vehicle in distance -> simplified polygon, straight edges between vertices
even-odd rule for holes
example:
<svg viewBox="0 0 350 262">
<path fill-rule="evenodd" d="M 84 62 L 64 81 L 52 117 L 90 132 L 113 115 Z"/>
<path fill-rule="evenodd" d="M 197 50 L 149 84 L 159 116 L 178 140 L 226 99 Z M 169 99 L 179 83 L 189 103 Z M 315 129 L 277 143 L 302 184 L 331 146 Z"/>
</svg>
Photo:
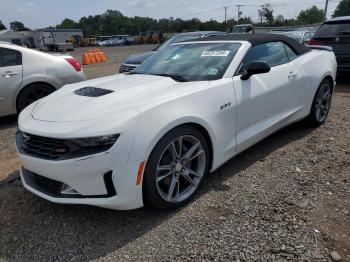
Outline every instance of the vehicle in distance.
<svg viewBox="0 0 350 262">
<path fill-rule="evenodd" d="M 276 131 L 292 123 L 305 118 L 313 125 L 318 126 L 325 122 L 330 108 L 336 73 L 336 60 L 332 51 L 312 50 L 283 35 L 233 35 L 231 36 L 211 37 L 173 44 L 149 58 L 133 72 L 106 77 L 66 86 L 58 91 L 26 108 L 19 116 L 19 131 L 16 136 L 17 149 L 23 166 L 21 175 L 24 187 L 41 197 L 57 203 L 86 204 L 115 209 L 136 209 L 145 204 L 160 209 L 175 208 L 184 204 L 192 198 L 206 174 L 215 170 L 231 158 Z"/>
<path fill-rule="evenodd" d="M 3 42 L 0 42 L 0 116 L 11 115 L 19 112 L 31 103 L 51 93 L 66 84 L 79 82 L 85 79 L 83 71 L 77 60 L 68 55 L 52 55 L 23 47 Z"/>
<path fill-rule="evenodd" d="M 234 25 L 232 29 L 232 32 L 230 33 L 237 34 L 253 34 L 255 30 L 254 31 L 254 26 L 251 24 L 241 24 L 239 25 Z"/>
<path fill-rule="evenodd" d="M 310 45 L 323 45 L 332 47 L 333 51 L 336 55 L 338 66 L 338 74 L 345 74 L 350 72 L 350 16 L 345 17 L 340 17 L 334 18 L 322 24 L 313 37 L 308 43 Z"/>
<path fill-rule="evenodd" d="M 174 43 L 190 40 L 198 38 L 203 38 L 211 36 L 220 35 L 226 35 L 228 34 L 224 32 L 214 31 L 198 31 L 194 32 L 191 32 L 178 34 L 172 37 L 167 41 L 160 45 L 156 48 L 154 50 L 134 55 L 132 55 L 123 60 L 119 69 L 119 73 L 123 73 L 132 71 L 133 70 L 146 60 L 146 59 L 150 57 L 154 54 L 165 49 L 168 46 Z"/>
<path fill-rule="evenodd" d="M 310 40 L 314 34 L 316 32 L 305 30 L 297 30 L 299 31 L 294 30 L 292 31 L 271 31 L 268 33 L 277 34 L 281 34 L 294 39 L 299 43 L 302 44 L 307 44 Z"/>
</svg>

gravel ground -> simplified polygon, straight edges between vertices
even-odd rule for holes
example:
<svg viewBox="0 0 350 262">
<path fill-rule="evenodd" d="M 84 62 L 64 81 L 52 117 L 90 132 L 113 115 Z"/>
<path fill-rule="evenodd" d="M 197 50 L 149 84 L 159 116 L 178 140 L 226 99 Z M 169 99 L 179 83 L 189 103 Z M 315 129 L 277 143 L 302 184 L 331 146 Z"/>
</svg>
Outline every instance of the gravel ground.
<svg viewBox="0 0 350 262">
<path fill-rule="evenodd" d="M 0 185 L 0 261 L 131 261 L 135 260 L 160 261 L 212 260 L 219 261 L 284 261 L 288 260 L 305 261 L 350 261 L 350 80 L 343 80 L 334 95 L 332 110 L 326 124 L 317 129 L 308 128 L 299 122 L 276 133 L 230 161 L 217 171 L 206 178 L 196 198 L 184 208 L 170 212 L 162 212 L 146 209 L 124 212 L 107 210 L 88 206 L 69 206 L 53 204 L 37 197 L 23 189 L 20 181 Z M 16 124 L 16 117 L 0 118 L 0 178 L 16 176 L 19 165 L 13 145 L 13 135 Z M 85 68 L 88 78 L 98 76 L 98 70 Z M 109 72 L 113 72 L 119 62 L 109 62 Z"/>
</svg>

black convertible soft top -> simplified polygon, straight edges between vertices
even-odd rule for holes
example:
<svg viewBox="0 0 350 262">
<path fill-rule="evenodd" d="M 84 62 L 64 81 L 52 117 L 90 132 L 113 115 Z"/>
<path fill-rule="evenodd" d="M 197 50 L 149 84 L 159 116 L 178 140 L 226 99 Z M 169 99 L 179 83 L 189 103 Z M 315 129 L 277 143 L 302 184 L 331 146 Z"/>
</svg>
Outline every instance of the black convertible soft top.
<svg viewBox="0 0 350 262">
<path fill-rule="evenodd" d="M 211 36 L 204 38 L 199 38 L 199 39 L 184 41 L 186 42 L 209 41 L 247 41 L 251 43 L 253 47 L 254 46 L 265 43 L 278 41 L 283 42 L 293 49 L 298 55 L 300 55 L 310 51 L 310 50 L 307 46 L 302 45 L 295 40 L 289 37 L 279 34 L 228 34 L 230 35 L 225 35 Z"/>
</svg>

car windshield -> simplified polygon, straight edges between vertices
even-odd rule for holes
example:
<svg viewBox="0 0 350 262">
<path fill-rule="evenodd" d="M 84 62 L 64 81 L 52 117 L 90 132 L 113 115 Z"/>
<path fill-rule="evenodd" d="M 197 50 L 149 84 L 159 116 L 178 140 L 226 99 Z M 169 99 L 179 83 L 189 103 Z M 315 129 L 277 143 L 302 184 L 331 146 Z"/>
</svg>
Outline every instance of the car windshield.
<svg viewBox="0 0 350 262">
<path fill-rule="evenodd" d="M 333 37 L 341 35 L 350 35 L 350 20 L 349 22 L 333 23 L 327 23 L 323 24 L 317 32 L 315 36 L 318 37 Z"/>
<path fill-rule="evenodd" d="M 133 73 L 138 74 L 158 75 L 171 77 L 177 81 L 204 81 L 221 79 L 241 45 L 237 43 L 193 43 L 191 44 L 177 44 L 169 46 L 167 49 L 157 53 L 148 59 L 136 69 Z"/>
<path fill-rule="evenodd" d="M 201 34 L 184 34 L 182 35 L 177 35 L 171 38 L 167 41 L 155 49 L 154 51 L 161 51 L 165 49 L 167 47 L 172 44 L 181 42 L 191 40 L 193 40 L 201 37 Z"/>
</svg>

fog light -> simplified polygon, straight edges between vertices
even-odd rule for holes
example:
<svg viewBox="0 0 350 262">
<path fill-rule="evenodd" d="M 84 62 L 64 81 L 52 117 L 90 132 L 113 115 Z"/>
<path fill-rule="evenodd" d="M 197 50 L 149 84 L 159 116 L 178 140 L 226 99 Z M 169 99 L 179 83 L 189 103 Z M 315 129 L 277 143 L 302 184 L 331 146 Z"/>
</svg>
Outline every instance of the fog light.
<svg viewBox="0 0 350 262">
<path fill-rule="evenodd" d="M 61 194 L 74 195 L 79 195 L 79 193 L 73 188 L 68 185 L 64 184 L 63 183 L 61 190 L 60 194 L 61 192 Z"/>
</svg>

